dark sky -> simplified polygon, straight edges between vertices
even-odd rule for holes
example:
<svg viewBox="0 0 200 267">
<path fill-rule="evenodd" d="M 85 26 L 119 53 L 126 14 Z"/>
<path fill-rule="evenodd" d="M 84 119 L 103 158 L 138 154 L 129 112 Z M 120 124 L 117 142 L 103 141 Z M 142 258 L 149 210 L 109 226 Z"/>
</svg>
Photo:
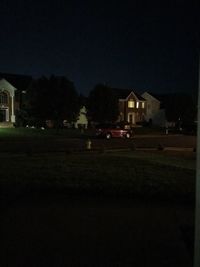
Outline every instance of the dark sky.
<svg viewBox="0 0 200 267">
<path fill-rule="evenodd" d="M 108 84 L 113 87 L 126 88 L 131 88 L 139 92 L 147 91 L 158 92 L 166 92 L 189 91 L 197 88 L 199 36 L 198 18 L 200 11 L 198 1 L 171 0 L 165 1 L 108 1 L 80 1 L 60 0 L 54 1 L 20 0 L 16 1 L 0 0 L 0 21 L 1 29 L 0 52 L 0 72 L 4 72 L 33 75 L 35 77 L 52 74 L 59 75 L 64 75 L 73 81 L 78 91 L 86 94 L 99 82 Z"/>
</svg>

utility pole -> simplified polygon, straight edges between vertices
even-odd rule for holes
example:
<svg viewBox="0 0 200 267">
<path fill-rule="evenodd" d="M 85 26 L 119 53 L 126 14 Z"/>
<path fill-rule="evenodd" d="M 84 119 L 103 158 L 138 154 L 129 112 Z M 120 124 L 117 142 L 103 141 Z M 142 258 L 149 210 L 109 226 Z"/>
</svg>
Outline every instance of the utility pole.
<svg viewBox="0 0 200 267">
<path fill-rule="evenodd" d="M 198 125 L 197 134 L 197 153 L 196 174 L 196 197 L 195 216 L 195 235 L 194 254 L 194 267 L 200 267 L 200 52 L 199 54 L 199 63 L 198 82 L 198 112 L 197 127 Z"/>
</svg>

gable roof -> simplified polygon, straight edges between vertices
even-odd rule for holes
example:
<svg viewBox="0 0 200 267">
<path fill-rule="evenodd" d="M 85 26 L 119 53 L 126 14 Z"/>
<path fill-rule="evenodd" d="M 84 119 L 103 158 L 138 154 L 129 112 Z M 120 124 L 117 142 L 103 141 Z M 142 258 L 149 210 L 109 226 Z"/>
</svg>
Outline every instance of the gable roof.
<svg viewBox="0 0 200 267">
<path fill-rule="evenodd" d="M 154 93 L 151 93 L 147 91 L 142 94 L 142 95 L 146 100 L 145 96 L 148 95 L 149 96 L 158 102 L 162 102 L 160 100 Z"/>
<path fill-rule="evenodd" d="M 4 79 L 10 83 L 10 84 L 19 90 L 22 91 L 26 90 L 30 84 L 32 80 L 32 77 L 27 75 L 12 74 L 6 73 L 1 73 L 0 71 L 0 79 Z"/>
<path fill-rule="evenodd" d="M 4 92 L 4 90 L 8 91 L 13 97 L 15 91 L 17 90 L 14 86 L 5 79 L 0 79 L 0 88 L 1 92 L 3 90 Z"/>
<path fill-rule="evenodd" d="M 119 99 L 125 99 L 132 93 L 139 99 L 137 100 L 145 101 L 145 99 L 140 95 L 131 89 L 124 89 L 116 88 L 112 88 L 114 92 Z"/>
</svg>

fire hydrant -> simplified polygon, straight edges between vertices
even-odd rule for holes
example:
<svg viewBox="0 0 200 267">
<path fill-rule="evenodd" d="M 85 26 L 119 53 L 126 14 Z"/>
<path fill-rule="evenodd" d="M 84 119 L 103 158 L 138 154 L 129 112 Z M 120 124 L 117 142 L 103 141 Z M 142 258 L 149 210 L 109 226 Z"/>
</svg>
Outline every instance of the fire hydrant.
<svg viewBox="0 0 200 267">
<path fill-rule="evenodd" d="M 92 143 L 90 139 L 88 139 L 86 143 L 86 146 L 87 150 L 91 150 L 91 145 Z"/>
</svg>

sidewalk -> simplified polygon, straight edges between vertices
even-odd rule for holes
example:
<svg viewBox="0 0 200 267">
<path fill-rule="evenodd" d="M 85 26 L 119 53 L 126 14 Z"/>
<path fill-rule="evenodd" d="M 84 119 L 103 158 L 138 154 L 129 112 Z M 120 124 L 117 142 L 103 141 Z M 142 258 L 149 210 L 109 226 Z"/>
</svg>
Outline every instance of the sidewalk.
<svg viewBox="0 0 200 267">
<path fill-rule="evenodd" d="M 135 200 L 116 199 L 108 198 L 67 197 L 63 195 L 50 196 L 23 200 L 17 203 L 8 210 L 1 221 L 1 249 L 0 266 L 21 266 L 38 266 L 100 266 L 104 267 L 121 266 L 147 267 L 151 266 L 156 267 L 192 267 L 192 259 L 191 254 L 184 239 L 184 235 L 181 229 L 187 226 L 192 226 L 193 222 L 193 208 L 175 205 L 174 203 L 154 202 Z"/>
</svg>

